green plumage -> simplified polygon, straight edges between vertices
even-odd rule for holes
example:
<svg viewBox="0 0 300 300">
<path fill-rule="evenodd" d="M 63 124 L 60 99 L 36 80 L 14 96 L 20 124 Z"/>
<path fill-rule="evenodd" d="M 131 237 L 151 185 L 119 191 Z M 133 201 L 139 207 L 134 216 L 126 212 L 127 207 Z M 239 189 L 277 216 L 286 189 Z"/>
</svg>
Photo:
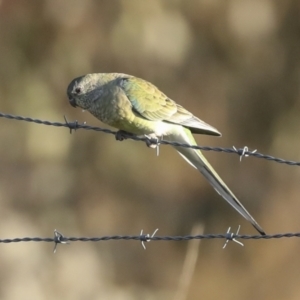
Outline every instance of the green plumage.
<svg viewBox="0 0 300 300">
<path fill-rule="evenodd" d="M 192 133 L 206 134 L 210 135 L 221 136 L 220 132 L 216 129 L 198 118 L 161 92 L 158 88 L 149 82 L 129 75 L 116 73 L 100 73 L 96 74 L 89 74 L 75 79 L 69 84 L 67 92 L 70 103 L 74 107 L 78 106 L 87 110 L 100 120 L 105 123 L 126 132 L 139 135 L 146 135 L 152 137 L 162 137 L 167 140 L 196 145 Z M 203 155 L 201 151 L 182 147 L 174 147 L 190 164 L 199 170 L 219 194 L 258 230 L 261 234 L 265 234 L 263 230 L 229 189 Z"/>
</svg>

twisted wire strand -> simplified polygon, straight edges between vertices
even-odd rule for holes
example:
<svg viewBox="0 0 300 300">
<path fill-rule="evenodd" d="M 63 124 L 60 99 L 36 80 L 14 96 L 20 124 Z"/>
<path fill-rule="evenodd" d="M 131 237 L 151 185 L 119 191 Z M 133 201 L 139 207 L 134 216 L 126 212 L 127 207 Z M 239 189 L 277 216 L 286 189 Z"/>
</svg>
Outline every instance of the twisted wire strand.
<svg viewBox="0 0 300 300">
<path fill-rule="evenodd" d="M 129 135 L 125 138 L 131 139 L 137 141 L 149 142 L 153 144 L 162 144 L 189 148 L 202 150 L 207 151 L 211 151 L 229 153 L 236 154 L 240 156 L 251 156 L 257 158 L 264 159 L 275 162 L 292 166 L 300 166 L 300 162 L 296 161 L 288 160 L 252 151 L 245 151 L 245 148 L 234 149 L 234 148 L 213 147 L 205 146 L 191 145 L 183 143 L 167 141 L 163 140 L 158 141 L 154 139 L 150 139 L 145 137 Z M 48 126 L 65 127 L 70 129 L 70 134 L 74 130 L 80 129 L 91 130 L 116 135 L 118 132 L 108 129 L 99 127 L 91 126 L 85 124 L 80 124 L 76 121 L 68 122 L 66 118 L 64 123 L 47 121 L 38 119 L 34 119 L 29 117 L 25 117 L 2 113 L 0 111 L 0 117 L 15 120 L 29 122 L 46 125 Z"/>
</svg>

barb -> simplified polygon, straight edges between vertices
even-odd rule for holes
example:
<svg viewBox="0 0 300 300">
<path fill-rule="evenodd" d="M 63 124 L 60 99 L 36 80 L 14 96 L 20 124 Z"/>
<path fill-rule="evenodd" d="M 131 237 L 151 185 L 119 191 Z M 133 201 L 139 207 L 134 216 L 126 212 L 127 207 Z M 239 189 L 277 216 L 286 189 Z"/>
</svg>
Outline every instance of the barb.
<svg viewBox="0 0 300 300">
<path fill-rule="evenodd" d="M 131 135 L 129 135 L 125 138 L 130 139 L 137 141 L 141 141 L 152 144 L 161 145 L 163 144 L 189 148 L 202 150 L 205 151 L 209 151 L 222 152 L 236 154 L 241 156 L 241 152 L 245 157 L 250 156 L 257 158 L 264 159 L 275 162 L 285 164 L 292 166 L 300 166 L 300 162 L 295 161 L 287 160 L 269 155 L 262 154 L 254 151 L 250 152 L 244 148 L 237 148 L 235 149 L 231 148 L 215 147 L 201 146 L 189 145 L 189 144 L 160 140 L 159 143 L 156 139 Z M 0 111 L 0 117 L 9 119 L 35 123 L 50 126 L 62 127 L 66 127 L 70 129 L 70 131 L 80 129 L 90 130 L 104 132 L 104 133 L 116 135 L 117 132 L 108 129 L 86 125 L 86 123 L 80 124 L 77 121 L 73 122 L 68 122 L 65 118 L 65 123 L 47 121 L 25 117 L 2 113 Z"/>
<path fill-rule="evenodd" d="M 239 241 L 235 238 L 238 234 L 240 230 L 240 226 L 241 227 L 239 224 L 236 234 L 232 233 L 230 233 L 231 227 L 228 228 L 227 232 L 227 236 L 226 241 L 223 247 L 223 249 L 225 249 L 229 241 L 232 241 L 242 246 L 244 246 L 244 244 Z"/>
<path fill-rule="evenodd" d="M 68 122 L 68 121 L 65 115 L 64 116 L 65 123 L 70 129 L 70 134 L 72 134 L 73 129 L 75 132 L 78 128 L 78 122 L 77 120 L 73 122 Z M 85 123 L 84 124 L 85 126 Z"/>
<path fill-rule="evenodd" d="M 55 229 L 54 232 L 54 239 L 55 247 L 54 245 L 53 253 L 56 253 L 57 249 L 57 245 L 60 244 L 69 244 L 69 242 L 65 240 L 65 237 L 59 232 Z"/>
<path fill-rule="evenodd" d="M 234 145 L 233 148 L 240 156 L 240 162 L 241 162 L 243 157 L 249 157 L 249 153 L 248 155 L 249 152 L 252 154 L 258 151 L 256 150 L 258 149 L 252 150 L 254 151 L 249 151 L 249 149 L 246 145 L 244 148 L 240 149 L 236 149 L 236 148 Z"/>
<path fill-rule="evenodd" d="M 140 237 L 141 243 L 144 249 L 145 250 L 146 250 L 146 246 L 145 246 L 144 242 L 150 242 L 151 240 L 151 238 L 153 238 L 158 230 L 158 227 L 153 233 L 150 237 L 150 234 L 148 234 L 144 235 L 143 233 L 143 229 L 141 230 Z"/>
</svg>

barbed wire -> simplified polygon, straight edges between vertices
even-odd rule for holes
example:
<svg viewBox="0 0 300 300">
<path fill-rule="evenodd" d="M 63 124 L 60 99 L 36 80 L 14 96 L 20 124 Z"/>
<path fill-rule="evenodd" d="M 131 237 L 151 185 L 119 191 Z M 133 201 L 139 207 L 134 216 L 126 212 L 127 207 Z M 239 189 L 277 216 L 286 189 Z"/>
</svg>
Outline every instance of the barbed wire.
<svg viewBox="0 0 300 300">
<path fill-rule="evenodd" d="M 259 240 L 263 239 L 267 240 L 272 239 L 289 238 L 300 237 L 300 232 L 296 233 L 280 233 L 268 235 L 241 235 L 237 233 L 231 233 L 230 229 L 224 234 L 206 234 L 196 235 L 174 236 L 154 236 L 158 229 L 155 230 L 152 235 L 148 234 L 143 234 L 142 230 L 140 235 L 115 235 L 111 236 L 91 237 L 67 237 L 62 234 L 56 230 L 54 230 L 54 238 L 29 237 L 6 239 L 0 239 L 0 243 L 6 244 L 9 243 L 32 242 L 48 242 L 55 244 L 54 251 L 55 253 L 58 244 L 68 244 L 71 242 L 96 242 L 124 240 L 128 241 L 133 240 L 141 242 L 144 249 L 146 249 L 144 242 L 157 241 L 182 241 L 209 239 L 225 239 L 225 244 L 223 248 L 227 245 L 228 241 L 232 241 L 237 243 L 242 246 L 244 246 L 241 242 L 237 241 L 238 239 L 251 240 Z"/>
<path fill-rule="evenodd" d="M 149 240 L 154 241 L 187 241 L 195 239 L 242 239 L 249 240 L 274 239 L 300 237 L 300 232 L 298 233 L 280 233 L 269 235 L 237 235 L 232 233 L 220 234 L 210 234 L 196 235 L 174 236 L 161 236 L 145 237 L 148 235 L 115 235 L 111 236 L 89 237 L 69 237 L 63 236 L 58 242 L 57 238 L 29 237 L 0 239 L 0 243 L 8 243 L 31 242 L 55 242 L 59 243 L 66 242 L 96 242 L 116 240 L 130 240 L 145 241 Z"/>
<path fill-rule="evenodd" d="M 151 138 L 132 135 L 122 134 L 122 137 L 133 140 L 146 142 L 148 144 L 159 145 L 163 144 L 168 145 L 183 147 L 207 151 L 211 151 L 229 153 L 236 154 L 242 157 L 246 157 L 251 156 L 257 158 L 264 159 L 275 162 L 285 164 L 292 166 L 300 166 L 300 162 L 288 160 L 260 153 L 255 150 L 250 152 L 247 146 L 240 148 L 235 148 L 233 145 L 233 148 L 215 147 L 192 145 L 177 142 L 173 141 L 159 140 Z M 58 122 L 54 122 L 37 119 L 15 115 L 3 113 L 0 112 L 0 117 L 9 119 L 34 123 L 48 126 L 65 127 L 70 129 L 70 133 L 79 129 L 91 130 L 101 132 L 108 134 L 112 134 L 116 136 L 118 132 L 109 129 L 98 127 L 86 125 L 86 123 L 80 124 L 77 121 L 69 122 L 64 115 L 65 123 Z"/>
<path fill-rule="evenodd" d="M 242 235 L 238 234 L 239 230 L 235 233 L 230 233 L 230 227 L 225 234 L 206 234 L 196 235 L 174 236 L 155 236 L 155 234 L 158 229 L 156 229 L 152 235 L 144 234 L 142 230 L 140 235 L 121 235 L 94 237 L 66 237 L 56 230 L 54 230 L 54 238 L 30 237 L 0 239 L 0 243 L 6 244 L 9 243 L 32 242 L 49 242 L 55 244 L 54 251 L 55 253 L 58 244 L 67 244 L 71 242 L 96 242 L 116 240 L 133 240 L 140 241 L 144 249 L 146 249 L 144 242 L 157 241 L 187 241 L 197 239 L 225 239 L 224 249 L 230 240 L 243 246 L 243 244 L 236 239 L 244 239 L 248 240 L 252 239 L 256 240 L 267 239 L 274 239 L 300 237 L 300 233 L 280 233 L 268 235 Z M 181 143 L 162 140 L 158 140 L 140 136 L 128 135 L 122 133 L 122 138 L 131 139 L 137 141 L 141 141 L 159 146 L 159 145 L 164 144 L 208 151 L 231 153 L 237 154 L 241 157 L 251 156 L 293 166 L 300 166 L 300 162 L 288 160 L 260 153 L 257 150 L 249 151 L 248 147 L 240 148 L 226 148 L 220 147 L 198 146 Z M 15 115 L 3 113 L 0 112 L 0 117 L 9 119 L 34 123 L 48 126 L 65 127 L 70 129 L 70 134 L 74 130 L 81 129 L 97 131 L 103 132 L 109 134 L 118 135 L 118 132 L 109 129 L 86 125 L 86 123 L 80 124 L 77 121 L 69 122 L 64 115 L 65 122 L 54 122 Z"/>
</svg>

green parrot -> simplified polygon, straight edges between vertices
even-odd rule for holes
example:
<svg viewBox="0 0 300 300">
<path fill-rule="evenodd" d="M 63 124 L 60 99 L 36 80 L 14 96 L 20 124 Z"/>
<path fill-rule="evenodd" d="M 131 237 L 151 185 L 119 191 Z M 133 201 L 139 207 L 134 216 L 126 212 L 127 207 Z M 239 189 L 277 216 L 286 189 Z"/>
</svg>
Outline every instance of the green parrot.
<svg viewBox="0 0 300 300">
<path fill-rule="evenodd" d="M 93 74 L 88 74 L 74 79 L 68 86 L 67 93 L 70 103 L 74 107 L 78 107 L 88 111 L 101 121 L 120 130 L 120 133 L 127 133 L 137 135 L 144 135 L 153 138 L 168 140 L 193 145 L 197 145 L 192 133 L 199 134 L 204 134 L 216 136 L 221 136 L 220 132 L 216 129 L 198 118 L 168 97 L 155 86 L 149 82 L 133 76 L 119 73 L 97 73 Z M 185 160 L 201 172 L 217 192 L 235 209 L 247 220 L 251 223 L 260 234 L 265 235 L 265 232 L 231 191 L 219 176 L 200 151 L 189 148 L 173 146 Z"/>
</svg>

